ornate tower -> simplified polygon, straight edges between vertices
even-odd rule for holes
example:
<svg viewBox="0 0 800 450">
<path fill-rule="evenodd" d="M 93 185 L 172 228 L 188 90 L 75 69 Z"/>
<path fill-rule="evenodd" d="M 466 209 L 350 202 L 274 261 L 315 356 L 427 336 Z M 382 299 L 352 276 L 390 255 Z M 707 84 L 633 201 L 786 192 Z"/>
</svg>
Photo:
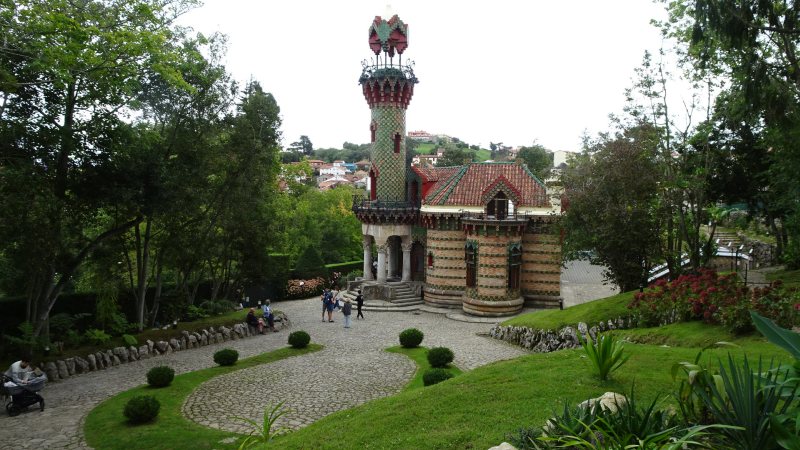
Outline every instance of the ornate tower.
<svg viewBox="0 0 800 450">
<path fill-rule="evenodd" d="M 405 202 L 407 198 L 407 181 L 405 113 L 414 91 L 414 85 L 418 82 L 411 65 L 402 63 L 402 55 L 408 45 L 408 26 L 395 14 L 387 21 L 377 15 L 369 29 L 369 46 L 375 55 L 374 60 L 361 62 L 364 67 L 359 82 L 371 110 L 371 121 L 369 126 L 371 141 L 370 199 L 388 202 Z M 399 59 L 395 65 L 395 55 Z"/>
<path fill-rule="evenodd" d="M 418 218 L 419 211 L 415 190 L 410 201 L 408 181 L 410 168 L 407 162 L 405 122 L 405 114 L 417 82 L 411 64 L 403 64 L 402 56 L 408 45 L 408 26 L 396 14 L 387 21 L 376 15 L 369 29 L 369 45 L 374 55 L 371 61 L 362 61 L 363 69 L 359 82 L 371 111 L 369 127 L 371 139 L 369 193 L 366 199 L 355 199 L 353 209 L 362 224 L 364 259 L 364 280 L 373 281 L 373 268 L 375 272 L 374 285 L 364 285 L 364 293 L 367 298 L 377 298 L 393 301 L 394 291 L 380 287 L 388 282 L 411 282 L 411 270 L 412 229 Z M 373 244 L 377 252 L 377 262 L 372 263 Z"/>
</svg>

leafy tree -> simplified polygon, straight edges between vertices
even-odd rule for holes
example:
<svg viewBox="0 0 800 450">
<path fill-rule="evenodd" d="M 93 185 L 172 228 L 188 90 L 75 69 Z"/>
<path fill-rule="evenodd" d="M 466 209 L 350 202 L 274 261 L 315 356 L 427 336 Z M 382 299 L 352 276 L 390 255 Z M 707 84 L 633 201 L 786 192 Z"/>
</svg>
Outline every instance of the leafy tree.
<svg viewBox="0 0 800 450">
<path fill-rule="evenodd" d="M 534 144 L 529 147 L 522 147 L 518 154 L 517 159 L 522 160 L 533 173 L 538 178 L 543 181 L 548 178 L 553 166 L 553 153 L 548 150 L 543 146 L 538 144 Z"/>
<path fill-rule="evenodd" d="M 776 237 L 778 249 L 790 267 L 800 267 L 800 207 L 796 200 L 800 195 L 800 184 L 796 182 L 800 159 L 796 144 L 800 120 L 798 93 L 800 86 L 800 62 L 796 56 L 800 35 L 798 16 L 800 5 L 797 1 L 775 2 L 739 2 L 731 0 L 687 0 L 667 3 L 670 20 L 664 27 L 666 32 L 688 45 L 688 56 L 696 71 L 719 74 L 727 84 L 727 92 L 714 110 L 721 136 L 730 131 L 743 138 L 738 141 L 738 151 L 757 155 L 763 149 L 770 149 L 769 154 L 746 159 L 756 163 L 754 170 L 748 171 L 761 185 L 752 192 L 761 192 L 750 197 L 748 202 L 764 214 Z M 768 161 L 768 168 L 759 167 L 761 161 Z"/>
<path fill-rule="evenodd" d="M 305 248 L 298 258 L 295 271 L 296 271 L 298 277 L 308 279 L 325 275 L 325 269 L 323 260 L 319 250 L 316 245 L 312 245 Z"/>
<path fill-rule="evenodd" d="M 624 291 L 636 288 L 645 280 L 647 271 L 660 257 L 661 222 L 658 210 L 658 194 L 661 173 L 655 158 L 659 135 L 651 125 L 643 124 L 638 127 L 628 129 L 612 136 L 601 136 L 598 141 L 589 143 L 583 154 L 576 157 L 562 173 L 562 180 L 569 203 L 563 218 L 563 225 L 567 233 L 564 245 L 565 257 L 573 257 L 581 250 L 591 249 L 595 251 L 595 262 L 606 266 L 604 276 Z"/>
<path fill-rule="evenodd" d="M 305 155 L 309 155 L 313 154 L 314 149 L 312 143 L 309 138 L 305 135 L 301 135 L 299 141 L 294 141 L 288 149 L 292 151 L 301 153 Z"/>
<path fill-rule="evenodd" d="M 467 150 L 449 144 L 445 146 L 445 150 L 442 157 L 437 160 L 436 166 L 441 167 L 456 166 L 460 166 L 470 162 L 474 161 L 474 154 Z"/>
<path fill-rule="evenodd" d="M 138 186 L 126 176 L 128 168 L 121 165 L 114 155 L 137 144 L 138 134 L 122 120 L 123 112 L 132 109 L 134 96 L 142 87 L 145 63 L 159 71 L 171 82 L 179 84 L 183 82 L 173 63 L 173 56 L 167 44 L 175 39 L 170 27 L 175 18 L 193 3 L 187 1 L 117 0 L 103 1 L 21 0 L 1 9 L 5 37 L 0 74 L 0 138 L 6 147 L 0 173 L 0 205 L 11 220 L 0 231 L 6 255 L 15 259 L 20 267 L 24 267 L 29 304 L 29 318 L 35 323 L 35 334 L 40 334 L 57 299 L 89 255 L 102 244 L 141 222 L 144 217 L 128 199 L 136 194 Z"/>
<path fill-rule="evenodd" d="M 295 196 L 299 196 L 305 193 L 310 189 L 315 188 L 314 172 L 307 159 L 297 163 L 291 164 L 283 164 L 281 168 L 281 178 L 286 185 L 289 193 Z"/>
<path fill-rule="evenodd" d="M 361 259 L 363 255 L 361 243 L 361 224 L 351 211 L 354 189 L 347 187 L 341 187 L 323 192 L 311 188 L 298 196 L 290 193 L 282 193 L 275 197 L 274 212 L 274 227 L 271 251 L 290 254 L 295 260 L 304 249 L 310 246 L 319 246 L 321 254 L 325 263 L 336 263 Z"/>
</svg>

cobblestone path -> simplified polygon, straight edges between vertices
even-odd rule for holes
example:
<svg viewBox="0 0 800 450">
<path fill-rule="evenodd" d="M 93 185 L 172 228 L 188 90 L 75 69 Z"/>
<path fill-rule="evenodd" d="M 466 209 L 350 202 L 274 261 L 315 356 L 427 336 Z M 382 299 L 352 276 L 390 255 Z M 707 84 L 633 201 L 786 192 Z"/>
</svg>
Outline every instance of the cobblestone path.
<svg viewBox="0 0 800 450">
<path fill-rule="evenodd" d="M 326 345 L 323 351 L 236 372 L 210 380 L 200 386 L 184 405 L 185 412 L 197 421 L 213 427 L 241 432 L 241 425 L 231 420 L 231 412 L 260 422 L 265 406 L 285 399 L 287 408 L 296 412 L 287 417 L 288 425 L 296 428 L 307 424 L 329 413 L 397 392 L 407 382 L 414 370 L 414 363 L 400 355 L 385 353 L 383 349 L 398 343 L 397 336 L 403 329 L 413 326 L 425 332 L 424 346 L 447 346 L 455 352 L 455 365 L 467 370 L 500 360 L 513 358 L 527 353 L 520 348 L 479 335 L 489 331 L 490 324 L 458 322 L 430 313 L 365 312 L 366 320 L 353 321 L 352 329 L 343 329 L 342 314 L 335 314 L 335 323 L 321 322 L 319 299 L 275 303 L 274 307 L 287 313 L 292 323 L 291 330 L 306 330 L 314 342 Z M 213 366 L 212 354 L 220 348 L 235 348 L 243 358 L 286 346 L 287 331 L 265 335 L 223 343 L 135 362 L 49 384 L 42 392 L 47 404 L 44 413 L 34 409 L 12 418 L 0 413 L 0 447 L 9 443 L 15 448 L 86 448 L 81 429 L 86 414 L 101 401 L 115 394 L 144 383 L 147 370 L 158 365 L 170 365 L 178 374 Z"/>
</svg>

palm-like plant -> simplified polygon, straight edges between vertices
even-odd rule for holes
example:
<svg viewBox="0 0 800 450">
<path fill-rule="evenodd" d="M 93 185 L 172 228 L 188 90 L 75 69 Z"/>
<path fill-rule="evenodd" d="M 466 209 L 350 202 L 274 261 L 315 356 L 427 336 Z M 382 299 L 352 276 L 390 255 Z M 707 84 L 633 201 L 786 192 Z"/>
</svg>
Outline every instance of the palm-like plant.
<svg viewBox="0 0 800 450">
<path fill-rule="evenodd" d="M 604 335 L 599 337 L 596 343 L 589 339 L 585 340 L 579 337 L 580 342 L 587 356 L 600 380 L 604 381 L 608 380 L 610 373 L 616 370 L 624 364 L 631 356 L 624 354 L 624 347 L 621 341 L 619 341 L 612 335 Z"/>
</svg>

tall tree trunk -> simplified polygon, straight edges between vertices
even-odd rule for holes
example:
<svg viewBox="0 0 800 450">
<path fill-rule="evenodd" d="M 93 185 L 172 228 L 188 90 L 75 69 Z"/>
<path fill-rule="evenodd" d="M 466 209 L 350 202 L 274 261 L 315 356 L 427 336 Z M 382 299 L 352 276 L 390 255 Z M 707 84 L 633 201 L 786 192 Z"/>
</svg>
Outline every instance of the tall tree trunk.
<svg viewBox="0 0 800 450">
<path fill-rule="evenodd" d="M 142 237 L 139 226 L 135 227 L 137 259 L 137 286 L 136 299 L 137 303 L 136 307 L 138 328 L 140 332 L 144 329 L 144 324 L 148 283 L 151 236 L 152 218 L 148 217 L 145 221 L 145 231 Z"/>
<path fill-rule="evenodd" d="M 162 273 L 163 269 L 162 260 L 162 251 L 158 252 L 155 262 L 156 269 L 155 284 L 155 290 L 153 298 L 153 306 L 151 309 L 150 318 L 149 322 L 150 326 L 154 326 L 157 316 L 160 304 L 160 300 L 162 289 Z"/>
<path fill-rule="evenodd" d="M 39 336 L 45 326 L 51 310 L 64 288 L 72 278 L 77 269 L 91 252 L 95 250 L 101 243 L 110 238 L 116 236 L 141 222 L 142 217 L 137 217 L 116 227 L 108 230 L 96 237 L 77 254 L 63 269 L 56 279 L 56 272 L 52 264 L 48 268 L 48 273 L 43 280 L 43 286 L 47 286 L 39 296 L 38 301 L 36 321 L 34 325 L 34 335 Z"/>
</svg>

